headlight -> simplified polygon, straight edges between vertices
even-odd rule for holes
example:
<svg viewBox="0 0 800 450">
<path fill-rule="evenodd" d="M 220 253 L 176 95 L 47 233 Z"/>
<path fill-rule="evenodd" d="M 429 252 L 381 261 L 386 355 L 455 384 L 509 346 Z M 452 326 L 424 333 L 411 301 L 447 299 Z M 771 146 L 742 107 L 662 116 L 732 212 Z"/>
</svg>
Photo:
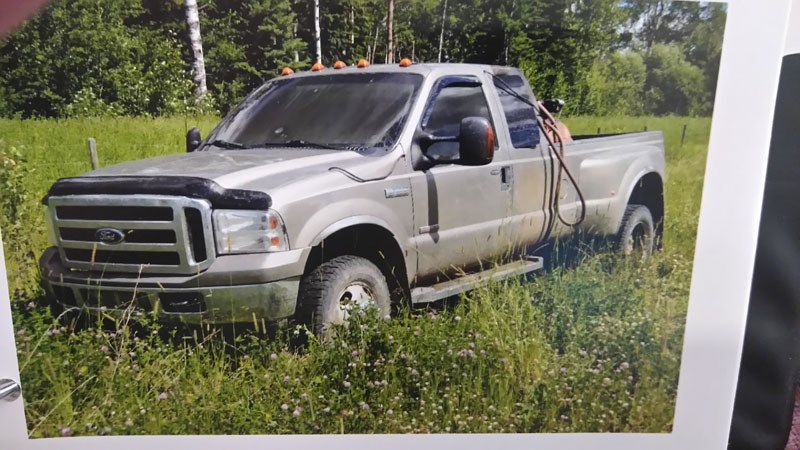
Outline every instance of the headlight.
<svg viewBox="0 0 800 450">
<path fill-rule="evenodd" d="M 217 250 L 219 254 L 232 254 L 255 253 L 285 251 L 289 249 L 288 241 L 285 230 L 284 224 L 278 213 L 272 210 L 262 211 L 236 210 L 217 210 L 213 212 L 214 232 Z"/>
</svg>

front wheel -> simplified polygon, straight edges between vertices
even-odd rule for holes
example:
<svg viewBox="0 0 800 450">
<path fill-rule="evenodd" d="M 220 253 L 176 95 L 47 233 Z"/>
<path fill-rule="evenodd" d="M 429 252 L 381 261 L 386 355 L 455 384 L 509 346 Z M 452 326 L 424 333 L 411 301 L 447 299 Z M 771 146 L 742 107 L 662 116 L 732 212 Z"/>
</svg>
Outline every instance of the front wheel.
<svg viewBox="0 0 800 450">
<path fill-rule="evenodd" d="M 297 318 L 301 323 L 310 327 L 314 334 L 326 334 L 333 325 L 345 325 L 354 313 L 372 308 L 377 309 L 380 317 L 390 316 L 391 310 L 390 295 L 387 282 L 382 272 L 370 261 L 361 257 L 348 255 L 335 258 L 320 265 L 305 275 L 301 281 L 298 298 Z"/>
<path fill-rule="evenodd" d="M 655 228 L 652 214 L 647 206 L 634 204 L 626 207 L 621 226 L 615 240 L 616 249 L 624 256 L 629 257 L 640 257 L 642 261 L 646 260 L 654 250 L 655 242 Z"/>
</svg>

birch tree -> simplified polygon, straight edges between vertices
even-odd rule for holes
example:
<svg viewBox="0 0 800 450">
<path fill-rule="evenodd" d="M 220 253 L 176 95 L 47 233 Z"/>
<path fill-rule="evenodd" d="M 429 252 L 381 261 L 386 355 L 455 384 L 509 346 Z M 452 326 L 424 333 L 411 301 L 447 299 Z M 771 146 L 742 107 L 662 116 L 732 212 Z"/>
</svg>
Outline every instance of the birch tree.
<svg viewBox="0 0 800 450">
<path fill-rule="evenodd" d="M 195 88 L 195 99 L 199 102 L 205 97 L 207 90 L 205 67 L 198 9 L 197 0 L 185 0 L 185 7 L 186 19 L 193 56 L 193 68 Z"/>
<path fill-rule="evenodd" d="M 321 33 L 320 18 L 320 7 L 319 0 L 314 0 L 314 20 L 315 30 L 316 52 L 316 63 L 322 63 Z"/>
<path fill-rule="evenodd" d="M 388 0 L 387 28 L 387 42 L 386 63 L 390 64 L 394 63 L 394 37 L 393 32 L 394 10 L 394 0 Z"/>
</svg>

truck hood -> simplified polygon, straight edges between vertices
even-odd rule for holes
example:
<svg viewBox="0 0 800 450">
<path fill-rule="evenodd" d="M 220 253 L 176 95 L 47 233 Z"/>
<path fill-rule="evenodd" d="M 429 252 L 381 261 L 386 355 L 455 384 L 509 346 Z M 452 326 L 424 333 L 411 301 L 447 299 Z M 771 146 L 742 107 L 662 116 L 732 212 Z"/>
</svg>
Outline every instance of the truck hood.
<svg viewBox="0 0 800 450">
<path fill-rule="evenodd" d="M 299 179 L 326 172 L 332 167 L 339 167 L 349 171 L 355 171 L 358 176 L 368 177 L 373 170 L 372 166 L 385 166 L 388 158 L 377 156 L 365 156 L 352 151 L 281 148 L 275 149 L 231 150 L 216 150 L 166 156 L 118 164 L 87 173 L 85 177 L 134 176 L 184 176 L 204 178 L 212 180 L 226 188 L 239 188 L 263 190 L 276 188 Z"/>
</svg>

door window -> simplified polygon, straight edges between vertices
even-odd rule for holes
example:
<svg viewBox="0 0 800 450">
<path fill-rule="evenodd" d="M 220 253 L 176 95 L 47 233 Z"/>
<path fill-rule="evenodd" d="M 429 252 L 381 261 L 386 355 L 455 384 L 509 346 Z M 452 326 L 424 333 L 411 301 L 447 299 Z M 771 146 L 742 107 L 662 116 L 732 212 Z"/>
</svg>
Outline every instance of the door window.
<svg viewBox="0 0 800 450">
<path fill-rule="evenodd" d="M 422 129 L 438 137 L 451 136 L 458 136 L 462 119 L 469 117 L 483 117 L 492 122 L 487 101 L 481 86 L 465 86 L 456 84 L 442 88 L 435 93 L 423 119 Z M 431 145 L 427 151 L 427 155 L 434 159 L 454 159 L 459 157 L 459 146 L 457 142 L 439 142 Z"/>
</svg>

